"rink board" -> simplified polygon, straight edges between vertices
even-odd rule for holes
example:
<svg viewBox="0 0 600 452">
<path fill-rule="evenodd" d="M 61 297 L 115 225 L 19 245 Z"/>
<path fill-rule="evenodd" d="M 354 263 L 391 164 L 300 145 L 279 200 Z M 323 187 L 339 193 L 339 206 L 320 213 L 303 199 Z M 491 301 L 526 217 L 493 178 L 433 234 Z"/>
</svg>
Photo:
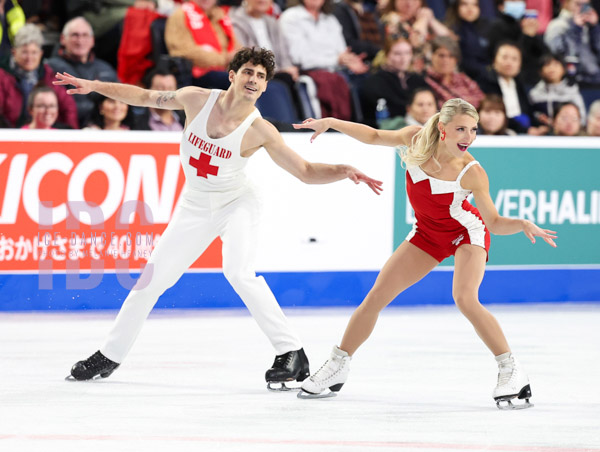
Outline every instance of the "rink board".
<svg viewBox="0 0 600 452">
<path fill-rule="evenodd" d="M 0 311 L 87 309 L 118 309 L 131 285 L 118 280 L 115 271 L 139 272 L 169 221 L 184 183 L 177 150 L 181 134 L 141 132 L 112 133 L 79 131 L 42 133 L 2 130 L 0 138 Z M 356 306 L 372 286 L 379 270 L 410 229 L 413 215 L 405 195 L 404 170 L 390 148 L 366 146 L 340 134 L 327 133 L 310 145 L 308 134 L 285 134 L 286 142 L 307 160 L 329 163 L 347 163 L 384 182 L 384 193 L 376 197 L 367 187 L 346 181 L 324 185 L 305 185 L 275 165 L 263 149 L 250 159 L 246 171 L 262 193 L 263 205 L 256 269 L 265 276 L 282 306 Z M 488 270 L 479 295 L 483 302 L 502 303 L 546 302 L 599 302 L 600 298 L 600 188 L 596 170 L 600 165 L 600 142 L 596 139 L 509 137 L 479 137 L 472 151 L 490 176 L 490 194 L 502 215 L 536 220 L 540 226 L 558 231 L 558 249 L 553 249 L 540 240 L 532 246 L 522 234 L 492 238 Z M 157 307 L 205 308 L 238 307 L 242 304 L 221 274 L 221 244 L 218 238 L 177 284 L 160 298 Z M 452 258 L 394 302 L 403 305 L 451 304 Z M 130 218 L 119 213 L 125 201 L 140 201 L 150 214 L 143 218 L 141 209 Z M 100 208 L 87 212 L 77 202 L 93 202 Z M 80 223 L 69 224 L 69 215 L 79 208 Z M 103 249 L 94 239 L 103 233 L 107 243 Z M 91 268 L 100 280 L 85 279 Z M 99 214 L 103 222 L 99 229 L 92 223 Z"/>
<path fill-rule="evenodd" d="M 487 270 L 480 291 L 480 298 L 483 303 L 594 302 L 600 301 L 600 269 L 492 269 Z M 114 274 L 105 274 L 97 288 L 84 290 L 67 289 L 66 275 L 52 275 L 52 289 L 38 290 L 39 275 L 12 275 L 0 274 L 0 311 L 22 311 L 116 309 L 120 307 L 128 292 Z M 282 307 L 350 307 L 357 306 L 375 282 L 377 271 L 367 272 L 327 272 L 293 273 L 282 272 L 262 274 Z M 177 284 L 165 292 L 159 299 L 156 308 L 237 308 L 245 306 L 220 272 L 185 273 Z M 437 270 L 396 298 L 392 305 L 405 306 L 451 304 L 452 271 Z"/>
</svg>

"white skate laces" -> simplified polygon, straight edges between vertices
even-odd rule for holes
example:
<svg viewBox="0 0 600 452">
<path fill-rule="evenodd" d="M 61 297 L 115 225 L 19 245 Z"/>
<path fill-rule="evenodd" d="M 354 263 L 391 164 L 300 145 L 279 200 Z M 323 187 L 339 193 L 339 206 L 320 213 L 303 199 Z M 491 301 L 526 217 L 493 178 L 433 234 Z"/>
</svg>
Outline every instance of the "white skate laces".
<svg viewBox="0 0 600 452">
<path fill-rule="evenodd" d="M 498 364 L 498 382 L 496 387 L 493 392 L 493 397 L 499 409 L 505 410 L 529 408 L 533 406 L 528 400 L 532 395 L 528 377 L 522 370 L 518 362 L 510 352 L 495 357 Z M 517 405 L 512 405 L 512 400 L 516 398 L 521 400 L 525 398 L 525 403 Z"/>
<path fill-rule="evenodd" d="M 349 371 L 349 365 L 351 358 L 347 352 L 343 351 L 336 346 L 334 346 L 329 359 L 322 365 L 320 369 L 303 382 L 300 393 L 298 393 L 298 398 L 318 398 L 333 397 L 343 386 L 347 378 Z M 321 394 L 327 389 L 331 390 L 329 393 Z"/>
</svg>

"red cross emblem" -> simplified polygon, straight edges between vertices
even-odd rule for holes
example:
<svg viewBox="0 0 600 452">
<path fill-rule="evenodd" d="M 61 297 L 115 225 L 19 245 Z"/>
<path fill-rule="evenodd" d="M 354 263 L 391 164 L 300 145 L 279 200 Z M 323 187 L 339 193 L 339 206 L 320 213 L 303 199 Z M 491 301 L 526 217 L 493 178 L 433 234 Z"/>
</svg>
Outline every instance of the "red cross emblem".
<svg viewBox="0 0 600 452">
<path fill-rule="evenodd" d="M 207 175 L 210 174 L 216 176 L 218 173 L 219 167 L 217 166 L 210 165 L 211 157 L 210 155 L 201 152 L 199 158 L 197 159 L 190 157 L 189 164 L 197 169 L 197 176 L 207 178 Z"/>
</svg>

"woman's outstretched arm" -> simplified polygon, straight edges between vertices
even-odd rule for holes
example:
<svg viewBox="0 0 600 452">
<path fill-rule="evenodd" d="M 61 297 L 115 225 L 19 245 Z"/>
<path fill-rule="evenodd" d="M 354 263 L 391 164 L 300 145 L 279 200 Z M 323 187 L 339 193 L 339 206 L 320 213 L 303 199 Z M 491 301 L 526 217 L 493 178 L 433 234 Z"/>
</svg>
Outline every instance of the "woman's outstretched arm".
<svg viewBox="0 0 600 452">
<path fill-rule="evenodd" d="M 311 129 L 316 132 L 311 136 L 311 142 L 319 135 L 329 129 L 333 129 L 345 134 L 367 144 L 391 146 L 410 145 L 412 138 L 421 128 L 420 126 L 408 126 L 398 130 L 379 130 L 366 125 L 332 118 L 325 118 L 316 120 L 312 118 L 308 118 L 301 124 L 293 124 L 294 128 L 299 129 Z"/>
</svg>

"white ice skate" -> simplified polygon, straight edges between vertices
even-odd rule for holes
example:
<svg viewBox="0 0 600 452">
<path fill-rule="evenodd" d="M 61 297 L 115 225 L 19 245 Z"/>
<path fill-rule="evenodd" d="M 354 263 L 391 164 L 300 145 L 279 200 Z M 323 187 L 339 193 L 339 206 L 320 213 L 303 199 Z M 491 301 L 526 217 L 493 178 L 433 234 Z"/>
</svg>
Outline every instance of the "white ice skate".
<svg viewBox="0 0 600 452">
<path fill-rule="evenodd" d="M 330 357 L 317 372 L 304 381 L 298 394 L 298 398 L 308 399 L 334 397 L 344 384 L 348 376 L 351 357 L 346 352 L 341 350 L 336 346 L 334 346 Z M 322 394 L 328 388 L 330 392 Z"/>
<path fill-rule="evenodd" d="M 504 410 L 525 409 L 535 406 L 528 401 L 532 395 L 528 377 L 523 371 L 520 365 L 513 355 L 509 352 L 496 357 L 499 369 L 497 385 L 493 392 L 493 397 L 499 409 Z M 511 401 L 516 398 L 521 400 L 525 399 L 525 403 L 514 405 Z"/>
</svg>

